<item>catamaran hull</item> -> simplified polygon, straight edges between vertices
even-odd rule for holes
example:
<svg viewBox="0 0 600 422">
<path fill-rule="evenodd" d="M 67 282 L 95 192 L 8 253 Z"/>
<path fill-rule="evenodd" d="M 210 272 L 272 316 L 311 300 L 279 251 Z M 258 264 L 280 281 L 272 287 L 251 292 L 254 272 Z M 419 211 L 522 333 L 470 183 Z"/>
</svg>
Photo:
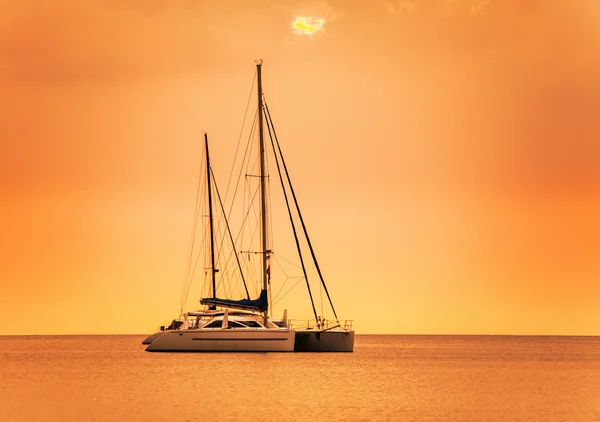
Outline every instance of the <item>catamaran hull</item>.
<svg viewBox="0 0 600 422">
<path fill-rule="evenodd" d="M 165 331 L 159 331 L 149 336 L 141 342 L 143 343 L 141 344 L 146 344 L 146 345 L 150 344 L 159 337 L 165 333 Z"/>
<path fill-rule="evenodd" d="M 151 352 L 294 352 L 295 330 L 251 330 L 219 329 L 201 330 L 183 330 L 165 331 L 163 335 L 156 338 L 145 350 Z"/>
<path fill-rule="evenodd" d="M 297 352 L 354 352 L 354 331 L 325 331 L 303 330 L 296 331 L 294 351 Z"/>
</svg>

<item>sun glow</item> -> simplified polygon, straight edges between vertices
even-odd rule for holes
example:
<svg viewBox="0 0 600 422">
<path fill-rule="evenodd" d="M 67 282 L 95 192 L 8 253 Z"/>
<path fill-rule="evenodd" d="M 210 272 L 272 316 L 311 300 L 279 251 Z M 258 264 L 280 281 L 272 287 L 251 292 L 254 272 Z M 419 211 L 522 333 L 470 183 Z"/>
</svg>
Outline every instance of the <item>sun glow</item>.
<svg viewBox="0 0 600 422">
<path fill-rule="evenodd" d="M 310 36 L 317 32 L 322 30 L 325 22 L 324 18 L 317 18 L 302 16 L 297 16 L 295 20 L 291 25 L 295 34 L 300 35 L 308 35 Z"/>
</svg>

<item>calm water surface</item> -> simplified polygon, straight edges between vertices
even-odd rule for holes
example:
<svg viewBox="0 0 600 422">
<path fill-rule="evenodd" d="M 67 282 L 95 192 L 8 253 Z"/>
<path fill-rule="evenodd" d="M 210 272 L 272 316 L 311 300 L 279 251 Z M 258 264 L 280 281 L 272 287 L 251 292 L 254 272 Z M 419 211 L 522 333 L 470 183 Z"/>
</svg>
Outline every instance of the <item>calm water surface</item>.
<svg viewBox="0 0 600 422">
<path fill-rule="evenodd" d="M 432 420 L 477 421 L 536 420 L 545 421 L 600 421 L 600 338 L 587 337 L 419 336 L 379 336 L 357 335 L 354 354 L 176 354 L 146 353 L 141 342 L 145 336 L 38 336 L 0 337 L 0 421 L 121 421 L 204 421 L 208 420 L 291 421 L 414 421 Z"/>
</svg>

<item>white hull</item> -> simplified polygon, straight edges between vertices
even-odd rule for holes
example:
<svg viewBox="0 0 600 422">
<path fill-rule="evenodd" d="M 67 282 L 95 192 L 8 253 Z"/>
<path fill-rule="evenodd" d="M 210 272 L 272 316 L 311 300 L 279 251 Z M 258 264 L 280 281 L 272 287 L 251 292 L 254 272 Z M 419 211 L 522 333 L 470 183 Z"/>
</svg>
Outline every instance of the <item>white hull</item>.
<svg viewBox="0 0 600 422">
<path fill-rule="evenodd" d="M 271 329 L 185 329 L 179 330 L 165 331 L 153 341 L 145 350 L 151 352 L 294 352 L 295 330 Z"/>
</svg>

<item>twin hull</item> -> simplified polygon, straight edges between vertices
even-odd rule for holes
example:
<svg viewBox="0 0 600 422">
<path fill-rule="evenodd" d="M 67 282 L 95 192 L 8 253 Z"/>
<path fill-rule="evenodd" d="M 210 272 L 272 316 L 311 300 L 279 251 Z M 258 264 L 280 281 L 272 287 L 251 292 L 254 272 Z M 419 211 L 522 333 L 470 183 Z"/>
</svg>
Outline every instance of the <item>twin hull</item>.
<svg viewBox="0 0 600 422">
<path fill-rule="evenodd" d="M 354 331 L 348 330 L 331 330 L 327 331 L 303 330 L 297 330 L 295 336 L 295 341 L 294 352 L 354 352 Z"/>
<path fill-rule="evenodd" d="M 294 352 L 295 330 L 271 329 L 260 330 L 244 329 L 188 329 L 184 330 L 170 330 L 155 334 L 146 340 L 155 337 L 145 350 L 151 352 L 269 352 Z"/>
<path fill-rule="evenodd" d="M 160 331 L 143 340 L 143 344 L 148 344 L 147 351 L 166 352 L 209 352 L 213 351 L 226 352 L 281 352 L 285 351 L 306 352 L 354 352 L 354 331 L 271 330 L 258 331 L 242 330 L 178 330 Z"/>
</svg>

